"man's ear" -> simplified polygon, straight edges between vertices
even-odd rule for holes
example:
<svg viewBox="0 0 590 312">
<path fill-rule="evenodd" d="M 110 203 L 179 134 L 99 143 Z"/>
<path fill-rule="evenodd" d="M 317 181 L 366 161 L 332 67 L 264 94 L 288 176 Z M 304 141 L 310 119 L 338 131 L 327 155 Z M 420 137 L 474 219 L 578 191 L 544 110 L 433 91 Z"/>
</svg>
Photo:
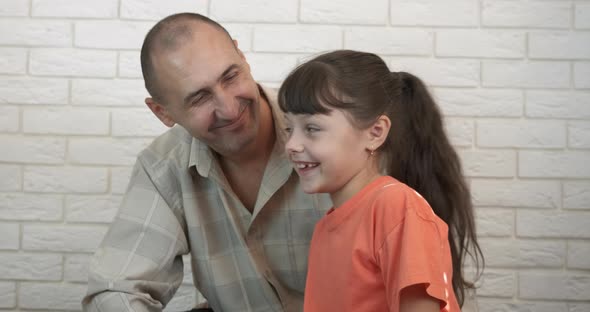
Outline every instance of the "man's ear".
<svg viewBox="0 0 590 312">
<path fill-rule="evenodd" d="M 381 115 L 367 130 L 368 139 L 368 143 L 367 150 L 376 150 L 383 145 L 387 138 L 389 134 L 391 127 L 391 122 L 389 118 L 385 115 Z"/>
<path fill-rule="evenodd" d="M 159 120 L 165 125 L 168 127 L 170 127 L 174 126 L 176 122 L 173 119 L 171 115 L 166 106 L 156 101 L 153 98 L 149 97 L 145 99 L 145 103 Z"/>
<path fill-rule="evenodd" d="M 238 45 L 238 41 L 235 39 L 232 40 L 235 47 L 235 48 L 242 59 L 245 60 L 245 56 L 241 50 L 239 49 Z"/>
</svg>

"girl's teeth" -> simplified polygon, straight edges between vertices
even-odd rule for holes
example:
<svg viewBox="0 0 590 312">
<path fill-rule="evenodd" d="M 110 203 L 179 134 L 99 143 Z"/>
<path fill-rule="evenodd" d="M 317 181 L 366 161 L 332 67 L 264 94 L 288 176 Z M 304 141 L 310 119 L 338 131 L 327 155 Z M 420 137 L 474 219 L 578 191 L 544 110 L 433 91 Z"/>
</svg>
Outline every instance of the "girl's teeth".
<svg viewBox="0 0 590 312">
<path fill-rule="evenodd" d="M 318 165 L 316 164 L 302 164 L 300 163 L 296 165 L 298 169 L 304 169 L 312 167 L 316 167 Z"/>
</svg>

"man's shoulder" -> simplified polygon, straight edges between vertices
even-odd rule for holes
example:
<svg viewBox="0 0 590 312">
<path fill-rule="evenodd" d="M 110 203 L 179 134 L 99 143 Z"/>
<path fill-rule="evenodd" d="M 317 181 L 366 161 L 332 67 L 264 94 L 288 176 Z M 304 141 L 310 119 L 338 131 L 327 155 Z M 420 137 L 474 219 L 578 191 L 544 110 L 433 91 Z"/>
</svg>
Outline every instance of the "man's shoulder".
<svg viewBox="0 0 590 312">
<path fill-rule="evenodd" d="M 183 163 L 184 162 L 188 162 L 192 140 L 192 136 L 182 127 L 177 124 L 156 138 L 143 150 L 139 154 L 138 158 L 144 165 L 155 166 L 161 165 L 162 163 L 175 162 Z"/>
<path fill-rule="evenodd" d="M 258 84 L 261 95 L 262 96 L 267 100 L 272 110 L 280 110 L 278 107 L 278 89 L 271 86 L 266 85 Z"/>
<path fill-rule="evenodd" d="M 181 202 L 183 186 L 192 181 L 187 171 L 190 155 L 192 136 L 185 129 L 177 125 L 171 128 L 161 135 L 153 140 L 151 144 L 138 154 L 136 168 L 140 168 L 145 174 L 145 178 L 149 179 L 150 183 L 164 199 L 170 207 L 178 207 L 182 206 Z M 135 183 L 145 183 L 138 180 Z"/>
</svg>

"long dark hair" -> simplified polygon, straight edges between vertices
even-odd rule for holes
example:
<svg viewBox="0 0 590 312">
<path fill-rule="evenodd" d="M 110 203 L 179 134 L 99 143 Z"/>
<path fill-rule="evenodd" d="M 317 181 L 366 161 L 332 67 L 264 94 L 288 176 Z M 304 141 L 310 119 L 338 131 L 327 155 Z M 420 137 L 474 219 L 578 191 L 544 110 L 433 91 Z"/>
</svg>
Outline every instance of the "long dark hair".
<svg viewBox="0 0 590 312">
<path fill-rule="evenodd" d="M 465 257 L 471 255 L 479 276 L 480 261 L 483 268 L 483 255 L 477 242 L 472 204 L 469 189 L 464 179 L 459 157 L 449 142 L 444 129 L 442 115 L 423 82 L 414 75 L 404 72 L 391 72 L 382 59 L 375 54 L 346 50 L 340 50 L 321 55 L 299 66 L 286 78 L 279 91 L 279 104 L 282 111 L 298 114 L 327 114 L 332 108 L 341 109 L 348 113 L 352 122 L 356 127 L 365 128 L 370 125 L 382 114 L 391 118 L 391 128 L 388 138 L 380 149 L 385 157 L 381 157 L 382 166 L 388 174 L 418 191 L 428 202 L 436 214 L 449 226 L 448 237 L 451 251 L 453 270 L 452 285 L 460 305 L 464 302 L 466 288 L 474 288 L 473 283 L 464 278 L 462 267 Z"/>
</svg>

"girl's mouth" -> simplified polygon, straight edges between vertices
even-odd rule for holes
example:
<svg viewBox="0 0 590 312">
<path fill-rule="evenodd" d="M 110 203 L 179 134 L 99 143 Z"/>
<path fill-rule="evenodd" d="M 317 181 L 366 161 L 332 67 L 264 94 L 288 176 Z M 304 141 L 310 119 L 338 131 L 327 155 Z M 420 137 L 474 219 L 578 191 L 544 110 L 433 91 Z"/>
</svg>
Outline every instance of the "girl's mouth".
<svg viewBox="0 0 590 312">
<path fill-rule="evenodd" d="M 310 169 L 313 168 L 317 167 L 320 164 L 318 163 L 295 163 L 295 167 L 300 170 Z"/>
</svg>

